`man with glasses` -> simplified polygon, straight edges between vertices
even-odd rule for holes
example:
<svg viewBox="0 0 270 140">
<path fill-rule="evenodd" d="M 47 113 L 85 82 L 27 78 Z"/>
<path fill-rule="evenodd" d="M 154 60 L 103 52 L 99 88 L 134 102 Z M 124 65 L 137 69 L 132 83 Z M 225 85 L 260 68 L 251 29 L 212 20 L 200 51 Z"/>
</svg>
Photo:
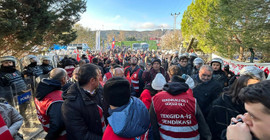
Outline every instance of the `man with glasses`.
<svg viewBox="0 0 270 140">
<path fill-rule="evenodd" d="M 222 91 L 222 87 L 216 82 L 212 79 L 213 71 L 212 67 L 207 65 L 203 65 L 200 69 L 199 74 L 194 76 L 193 78 L 195 83 L 195 86 L 193 90 L 194 97 L 196 98 L 201 109 L 204 115 L 204 117 L 207 117 L 210 107 L 210 105 L 218 96 Z"/>
<path fill-rule="evenodd" d="M 183 74 L 190 75 L 191 75 L 192 71 L 192 69 L 188 64 L 188 57 L 185 55 L 181 55 L 180 57 L 179 64 L 178 65 L 183 73 Z"/>
</svg>

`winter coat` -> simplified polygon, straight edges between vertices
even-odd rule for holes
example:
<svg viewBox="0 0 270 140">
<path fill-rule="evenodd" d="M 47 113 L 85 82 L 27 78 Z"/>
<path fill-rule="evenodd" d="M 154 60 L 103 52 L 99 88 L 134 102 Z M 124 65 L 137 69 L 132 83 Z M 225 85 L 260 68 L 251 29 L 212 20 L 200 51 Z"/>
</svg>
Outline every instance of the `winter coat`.
<svg viewBox="0 0 270 140">
<path fill-rule="evenodd" d="M 141 95 L 140 98 L 140 99 L 145 105 L 148 110 L 149 110 L 150 106 L 152 102 L 152 97 L 159 91 L 154 90 L 151 86 L 151 84 L 149 84 L 145 86 L 144 90 Z"/>
<path fill-rule="evenodd" d="M 46 135 L 45 139 L 55 139 L 59 137 L 60 133 L 64 130 L 65 130 L 65 125 L 62 118 L 62 114 L 61 109 L 63 102 L 56 102 L 51 104 L 47 111 L 47 115 L 49 116 L 50 120 L 50 128 L 47 135 Z M 43 79 L 38 85 L 36 99 L 40 101 L 44 99 L 46 96 L 54 91 L 59 90 L 61 90 L 61 84 L 59 81 L 48 79 Z"/>
<path fill-rule="evenodd" d="M 106 120 L 106 118 L 108 113 L 107 112 L 108 106 L 106 106 L 102 95 L 103 90 L 100 86 L 96 90 L 94 94 L 92 95 L 79 86 L 78 81 L 77 83 L 73 84 L 68 91 L 64 92 L 63 95 L 64 102 L 62 106 L 62 111 L 63 117 L 66 127 L 67 134 L 67 138 L 70 140 L 98 140 L 102 139 L 103 132 L 102 127 L 101 117 L 100 115 L 98 106 L 100 106 L 103 110 L 103 115 L 104 115 Z"/>
<path fill-rule="evenodd" d="M 221 84 L 219 85 L 223 88 L 225 85 L 226 82 L 227 84 L 227 77 L 224 71 L 223 70 L 219 70 L 217 71 L 213 71 L 213 79 L 219 84 Z"/>
<path fill-rule="evenodd" d="M 152 83 L 152 82 L 154 79 L 157 73 L 160 73 L 156 71 L 155 71 L 152 67 L 150 71 L 144 71 L 142 75 L 142 78 L 146 85 L 147 84 Z M 163 69 L 165 68 L 160 67 L 160 72 L 165 78 L 167 83 L 170 79 L 168 73 Z"/>
<path fill-rule="evenodd" d="M 207 117 L 208 114 L 211 107 L 212 102 L 219 96 L 222 91 L 222 87 L 213 79 L 207 82 L 203 82 L 200 80 L 198 75 L 197 74 L 194 78 L 195 86 L 193 90 L 193 94 L 195 98 L 196 98 L 199 105 L 205 117 Z"/>
<path fill-rule="evenodd" d="M 142 92 L 142 93 L 140 97 L 140 99 L 145 105 L 147 109 L 149 109 L 152 102 L 152 98 L 150 90 L 146 89 Z"/>
<path fill-rule="evenodd" d="M 213 139 L 221 139 L 221 134 L 223 130 L 226 130 L 227 126 L 230 125 L 232 116 L 233 117 L 235 117 L 239 114 L 243 114 L 247 112 L 246 111 L 244 107 L 244 105 L 240 100 L 239 103 L 233 103 L 232 101 L 232 97 L 226 94 L 226 93 L 221 96 L 220 96 L 214 101 L 209 113 L 207 119 L 208 124 L 213 136 Z"/>
<path fill-rule="evenodd" d="M 16 109 L 11 106 L 11 105 L 3 103 L 0 103 L 0 113 L 8 128 L 12 136 L 15 140 L 17 140 L 16 137 L 18 137 L 17 134 L 19 130 L 23 123 L 23 118 Z"/>
<path fill-rule="evenodd" d="M 126 139 L 135 140 L 135 137 L 139 137 L 144 135 L 147 131 L 149 129 L 150 123 L 150 117 L 148 111 L 144 105 L 139 99 L 135 97 L 131 97 L 129 103 L 118 108 L 111 110 L 110 108 L 109 112 L 111 115 L 108 119 L 109 125 L 105 131 L 104 135 L 103 136 L 103 140 L 122 140 Z"/>
<path fill-rule="evenodd" d="M 77 80 L 73 79 L 73 78 L 72 76 L 62 88 L 62 91 L 67 91 L 70 87 L 72 85 L 77 82 L 75 81 Z"/>
</svg>

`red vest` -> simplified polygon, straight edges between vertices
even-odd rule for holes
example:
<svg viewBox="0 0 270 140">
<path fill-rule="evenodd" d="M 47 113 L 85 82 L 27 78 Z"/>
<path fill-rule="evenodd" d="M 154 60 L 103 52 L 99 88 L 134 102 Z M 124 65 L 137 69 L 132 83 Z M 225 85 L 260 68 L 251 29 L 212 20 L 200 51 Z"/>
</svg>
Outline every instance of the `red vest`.
<svg viewBox="0 0 270 140">
<path fill-rule="evenodd" d="M 153 103 L 157 118 L 158 123 L 160 126 L 159 128 L 161 139 L 167 140 L 168 139 L 172 139 L 183 138 L 189 140 L 199 140 L 200 138 L 198 130 L 198 124 L 197 122 L 195 112 L 196 114 L 196 100 L 194 97 L 190 96 L 190 93 L 185 92 L 178 95 L 172 95 L 165 91 L 163 91 L 156 94 L 153 98 Z"/>
<path fill-rule="evenodd" d="M 139 72 L 141 69 L 142 68 L 138 68 L 130 77 L 130 71 L 128 70 L 126 77 L 126 78 L 131 80 L 131 82 L 133 85 L 135 91 L 138 92 L 139 92 Z"/>
<path fill-rule="evenodd" d="M 47 95 L 40 101 L 36 98 L 35 99 L 35 103 L 37 111 L 38 118 L 42 125 L 44 130 L 47 132 L 49 131 L 50 125 L 50 119 L 48 115 L 47 116 L 47 111 L 52 104 L 58 102 L 63 102 L 63 100 L 61 96 L 62 95 L 62 91 L 58 90 L 52 92 Z M 64 131 L 59 138 L 62 139 L 62 136 L 65 137 L 66 132 Z"/>
<path fill-rule="evenodd" d="M 126 70 L 127 69 L 131 66 L 126 66 L 124 69 L 124 73 Z"/>
<path fill-rule="evenodd" d="M 6 125 L 6 124 L 1 115 L 0 113 L 0 139 L 3 140 L 13 140 L 13 137 L 12 137 L 10 132 L 7 126 Z"/>
</svg>

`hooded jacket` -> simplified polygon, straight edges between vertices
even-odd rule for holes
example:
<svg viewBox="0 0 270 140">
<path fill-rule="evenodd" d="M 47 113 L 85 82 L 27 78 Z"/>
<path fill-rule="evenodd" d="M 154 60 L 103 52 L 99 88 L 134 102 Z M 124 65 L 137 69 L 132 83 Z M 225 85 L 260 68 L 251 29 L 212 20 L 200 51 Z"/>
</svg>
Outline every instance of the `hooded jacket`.
<svg viewBox="0 0 270 140">
<path fill-rule="evenodd" d="M 139 137 L 145 134 L 149 128 L 150 124 L 150 117 L 148 111 L 144 105 L 138 98 L 132 97 L 131 96 L 129 103 L 125 105 L 118 108 L 111 110 L 110 108 L 109 112 L 111 116 L 109 117 L 108 118 L 109 125 L 105 131 L 104 135 L 103 136 L 103 140 L 109 140 L 130 139 L 134 139 L 135 137 Z"/>
<path fill-rule="evenodd" d="M 65 128 L 64 121 L 63 123 L 61 109 L 63 102 L 55 102 L 50 105 L 47 111 L 47 115 L 49 116 L 50 120 L 50 128 L 47 135 L 46 135 L 45 139 L 54 139 L 58 138 L 60 134 Z M 39 102 L 40 101 L 47 97 L 46 96 L 54 91 L 59 90 L 61 90 L 61 83 L 58 81 L 50 79 L 44 79 L 38 84 L 36 98 Z"/>
<path fill-rule="evenodd" d="M 208 126 L 200 109 L 200 108 L 196 102 L 196 106 L 195 115 L 198 125 L 199 126 L 198 131 L 202 140 L 211 140 L 211 134 Z M 170 94 L 174 96 L 176 96 L 182 93 L 186 92 L 187 94 L 187 96 L 191 96 L 192 98 L 192 94 L 189 93 L 189 87 L 186 83 L 176 82 L 173 82 L 165 84 L 163 90 Z M 152 104 L 150 108 L 150 113 L 151 123 L 153 130 L 153 135 L 155 140 L 159 140 L 160 138 L 160 134 L 159 129 L 160 125 L 158 124 L 157 115 L 154 108 L 153 103 Z M 159 93 L 157 93 L 154 97 L 159 95 Z M 166 106 L 163 107 L 166 108 Z"/>
</svg>

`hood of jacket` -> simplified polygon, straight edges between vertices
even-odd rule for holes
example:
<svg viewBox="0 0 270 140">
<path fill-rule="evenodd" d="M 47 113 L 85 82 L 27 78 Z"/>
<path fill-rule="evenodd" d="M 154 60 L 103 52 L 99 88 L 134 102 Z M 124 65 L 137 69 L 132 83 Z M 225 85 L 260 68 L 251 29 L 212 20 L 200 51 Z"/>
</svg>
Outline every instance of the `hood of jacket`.
<svg viewBox="0 0 270 140">
<path fill-rule="evenodd" d="M 164 90 L 173 95 L 177 95 L 187 91 L 189 88 L 189 87 L 186 83 L 176 82 L 173 82 L 165 84 L 163 90 Z"/>
<path fill-rule="evenodd" d="M 40 83 L 38 85 L 37 90 L 37 94 L 36 98 L 40 101 L 41 100 L 47 95 L 52 92 L 56 90 L 61 90 L 61 83 L 58 81 L 50 79 L 42 79 Z"/>
<path fill-rule="evenodd" d="M 150 118 L 149 113 L 147 109 L 143 103 L 137 98 L 133 97 L 131 97 L 129 102 L 128 104 L 112 110 L 110 108 L 109 112 L 112 116 L 108 117 L 108 121 L 113 130 L 115 134 L 121 137 L 128 138 L 134 138 L 142 135 L 149 129 L 150 123 Z"/>
</svg>

